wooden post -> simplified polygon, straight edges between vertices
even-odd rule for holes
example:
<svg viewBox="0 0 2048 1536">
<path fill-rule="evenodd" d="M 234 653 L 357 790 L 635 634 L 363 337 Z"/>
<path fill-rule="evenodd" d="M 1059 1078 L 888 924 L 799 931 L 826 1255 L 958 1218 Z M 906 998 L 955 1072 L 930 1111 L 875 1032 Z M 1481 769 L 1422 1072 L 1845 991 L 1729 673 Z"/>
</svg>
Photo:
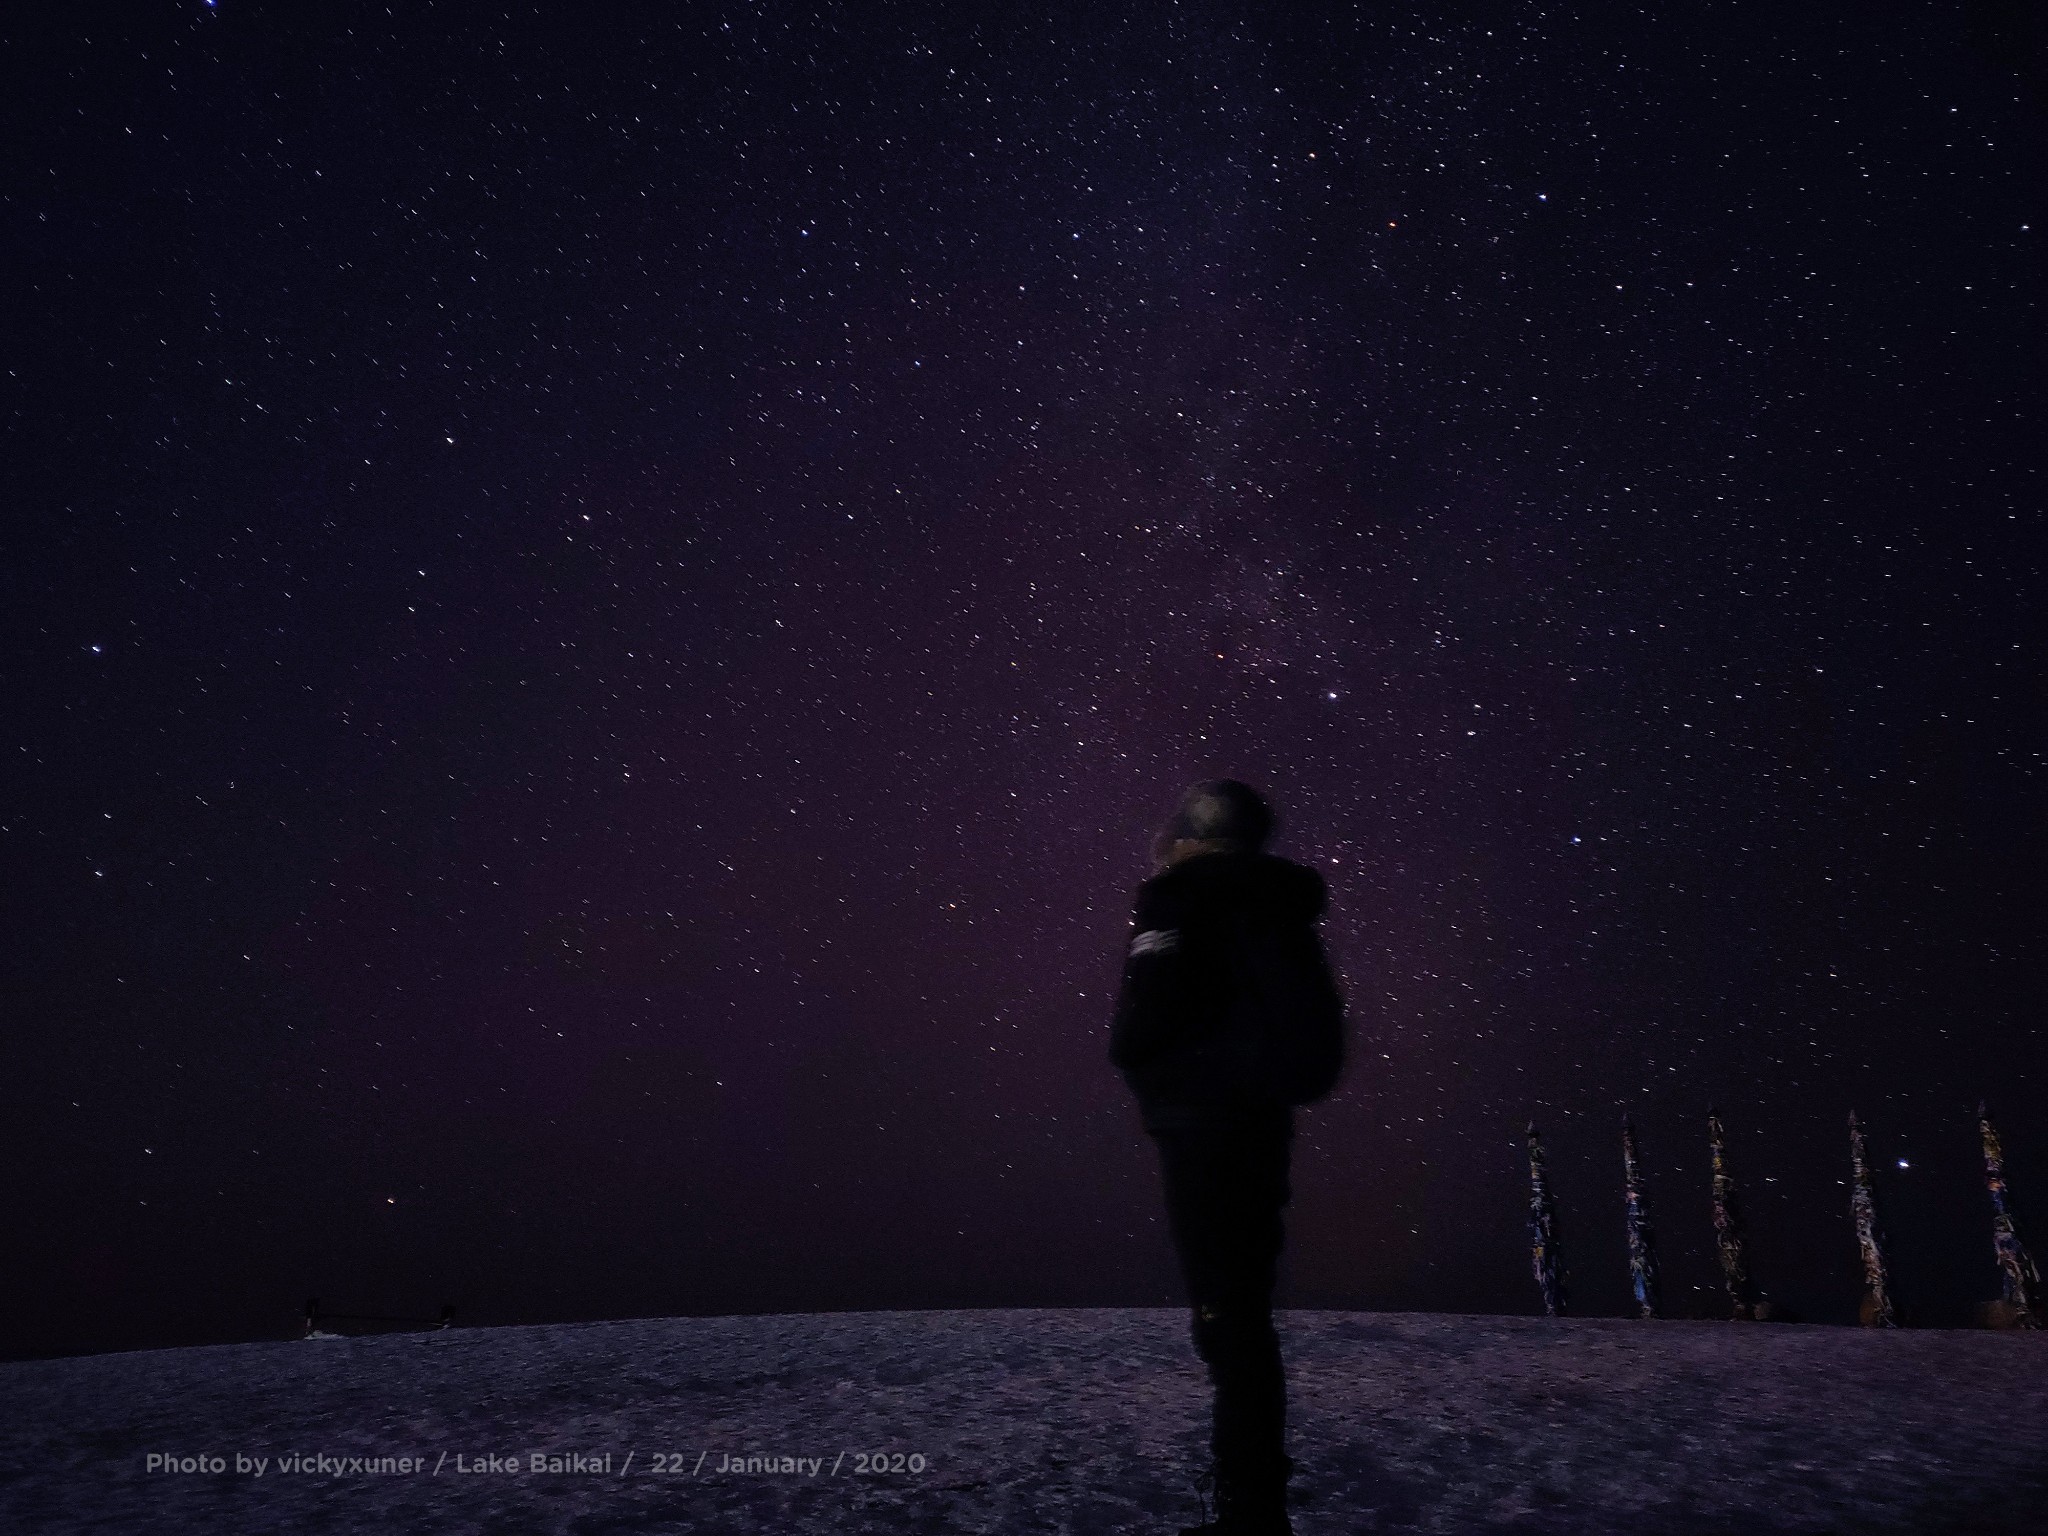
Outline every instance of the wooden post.
<svg viewBox="0 0 2048 1536">
<path fill-rule="evenodd" d="M 1865 1326 L 1895 1328 L 1898 1324 L 1889 1291 L 1887 1268 L 1877 1223 L 1874 1192 L 1867 1160 L 1865 1137 L 1853 1110 L 1848 1117 L 1852 1169 L 1851 1206 L 1863 1266 L 1866 1292 L 1858 1315 Z"/>
<path fill-rule="evenodd" d="M 1994 1255 L 2003 1279 L 2004 1299 L 1985 1308 L 1985 1319 L 1991 1326 L 2021 1329 L 2041 1328 L 2041 1282 L 2038 1270 L 2020 1240 L 2012 1217 L 2003 1172 L 2002 1144 L 1987 1107 L 1981 1100 L 1978 1112 L 1987 1188 L 1992 1199 Z"/>
<path fill-rule="evenodd" d="M 1730 1298 L 1732 1320 L 1756 1320 L 1758 1311 L 1746 1261 L 1743 1226 L 1737 1201 L 1735 1181 L 1727 1159 L 1723 1128 L 1715 1110 L 1709 1109 L 1713 1218 L 1720 1260 Z"/>
<path fill-rule="evenodd" d="M 1527 1126 L 1526 1137 L 1530 1169 L 1531 1190 L 1529 1220 L 1533 1267 L 1546 1315 L 1561 1316 L 1565 1310 L 1565 1296 L 1560 1274 L 1556 1242 L 1554 1208 L 1548 1189 L 1543 1152 L 1536 1124 L 1532 1119 Z"/>
<path fill-rule="evenodd" d="M 1642 1190 L 1634 1126 L 1625 1115 L 1622 1127 L 1628 1252 L 1632 1290 L 1641 1319 L 1656 1319 L 1659 1315 L 1660 1288 L 1653 1230 Z"/>
</svg>

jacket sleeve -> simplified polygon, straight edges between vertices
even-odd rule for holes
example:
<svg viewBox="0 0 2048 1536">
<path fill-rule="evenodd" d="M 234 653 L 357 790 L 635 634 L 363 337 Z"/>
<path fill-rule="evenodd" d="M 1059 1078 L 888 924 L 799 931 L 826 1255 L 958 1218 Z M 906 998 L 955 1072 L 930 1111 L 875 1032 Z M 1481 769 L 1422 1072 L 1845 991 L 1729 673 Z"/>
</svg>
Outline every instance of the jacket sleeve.
<svg viewBox="0 0 2048 1536">
<path fill-rule="evenodd" d="M 1111 1026 L 1109 1060 L 1126 1075 L 1145 1066 L 1173 1045 L 1188 1021 L 1191 966 L 1186 938 L 1149 884 L 1140 888 L 1122 966 L 1118 996 Z"/>
</svg>

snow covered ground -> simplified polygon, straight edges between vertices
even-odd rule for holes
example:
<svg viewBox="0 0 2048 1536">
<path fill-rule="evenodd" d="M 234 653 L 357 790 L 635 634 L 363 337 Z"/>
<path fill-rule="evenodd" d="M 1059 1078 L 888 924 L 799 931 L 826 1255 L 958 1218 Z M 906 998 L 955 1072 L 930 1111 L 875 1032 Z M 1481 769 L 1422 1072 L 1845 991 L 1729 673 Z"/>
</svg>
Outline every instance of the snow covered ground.
<svg viewBox="0 0 2048 1536">
<path fill-rule="evenodd" d="M 1086 1533 L 1172 1531 L 1198 1514 L 1190 1483 L 1205 1445 L 1206 1391 L 1179 1311 L 1093 1309 L 691 1318 L 169 1350 L 0 1366 L 0 1529 L 9 1532 L 463 1532 Z M 1884 1334 L 1836 1328 L 1294 1311 L 1281 1320 L 1290 1373 L 1298 1530 L 1305 1536 L 1378 1530 L 1479 1533 L 2048 1532 L 2048 1336 L 1937 1331 Z"/>
</svg>

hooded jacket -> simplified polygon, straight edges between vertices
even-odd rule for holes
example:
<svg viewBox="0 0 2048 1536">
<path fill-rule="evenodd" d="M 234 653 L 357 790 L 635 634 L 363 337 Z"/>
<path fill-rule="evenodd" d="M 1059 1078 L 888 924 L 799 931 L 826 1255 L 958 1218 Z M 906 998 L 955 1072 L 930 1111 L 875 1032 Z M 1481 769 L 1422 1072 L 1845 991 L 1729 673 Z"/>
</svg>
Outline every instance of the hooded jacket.
<svg viewBox="0 0 2048 1536">
<path fill-rule="evenodd" d="M 1292 1107 L 1327 1096 L 1340 1073 L 1344 1055 L 1343 1004 L 1314 924 L 1326 908 L 1325 881 L 1311 869 L 1267 853 L 1231 850 L 1197 853 L 1140 885 L 1112 1024 L 1109 1057 L 1137 1098 L 1147 1131 L 1248 1123 L 1292 1125 Z"/>
</svg>

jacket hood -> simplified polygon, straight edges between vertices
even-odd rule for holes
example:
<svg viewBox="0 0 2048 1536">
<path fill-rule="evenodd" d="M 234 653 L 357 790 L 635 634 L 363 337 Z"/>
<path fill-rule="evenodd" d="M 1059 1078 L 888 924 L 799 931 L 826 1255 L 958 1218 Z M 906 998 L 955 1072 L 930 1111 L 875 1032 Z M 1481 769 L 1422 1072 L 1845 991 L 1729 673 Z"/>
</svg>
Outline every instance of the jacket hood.
<svg viewBox="0 0 2048 1536">
<path fill-rule="evenodd" d="M 1204 906 L 1243 903 L 1259 907 L 1276 917 L 1312 922 L 1322 915 L 1327 901 L 1326 883 L 1317 871 L 1278 856 L 1262 852 L 1218 851 L 1193 855 L 1150 879 L 1146 884 Z"/>
</svg>

